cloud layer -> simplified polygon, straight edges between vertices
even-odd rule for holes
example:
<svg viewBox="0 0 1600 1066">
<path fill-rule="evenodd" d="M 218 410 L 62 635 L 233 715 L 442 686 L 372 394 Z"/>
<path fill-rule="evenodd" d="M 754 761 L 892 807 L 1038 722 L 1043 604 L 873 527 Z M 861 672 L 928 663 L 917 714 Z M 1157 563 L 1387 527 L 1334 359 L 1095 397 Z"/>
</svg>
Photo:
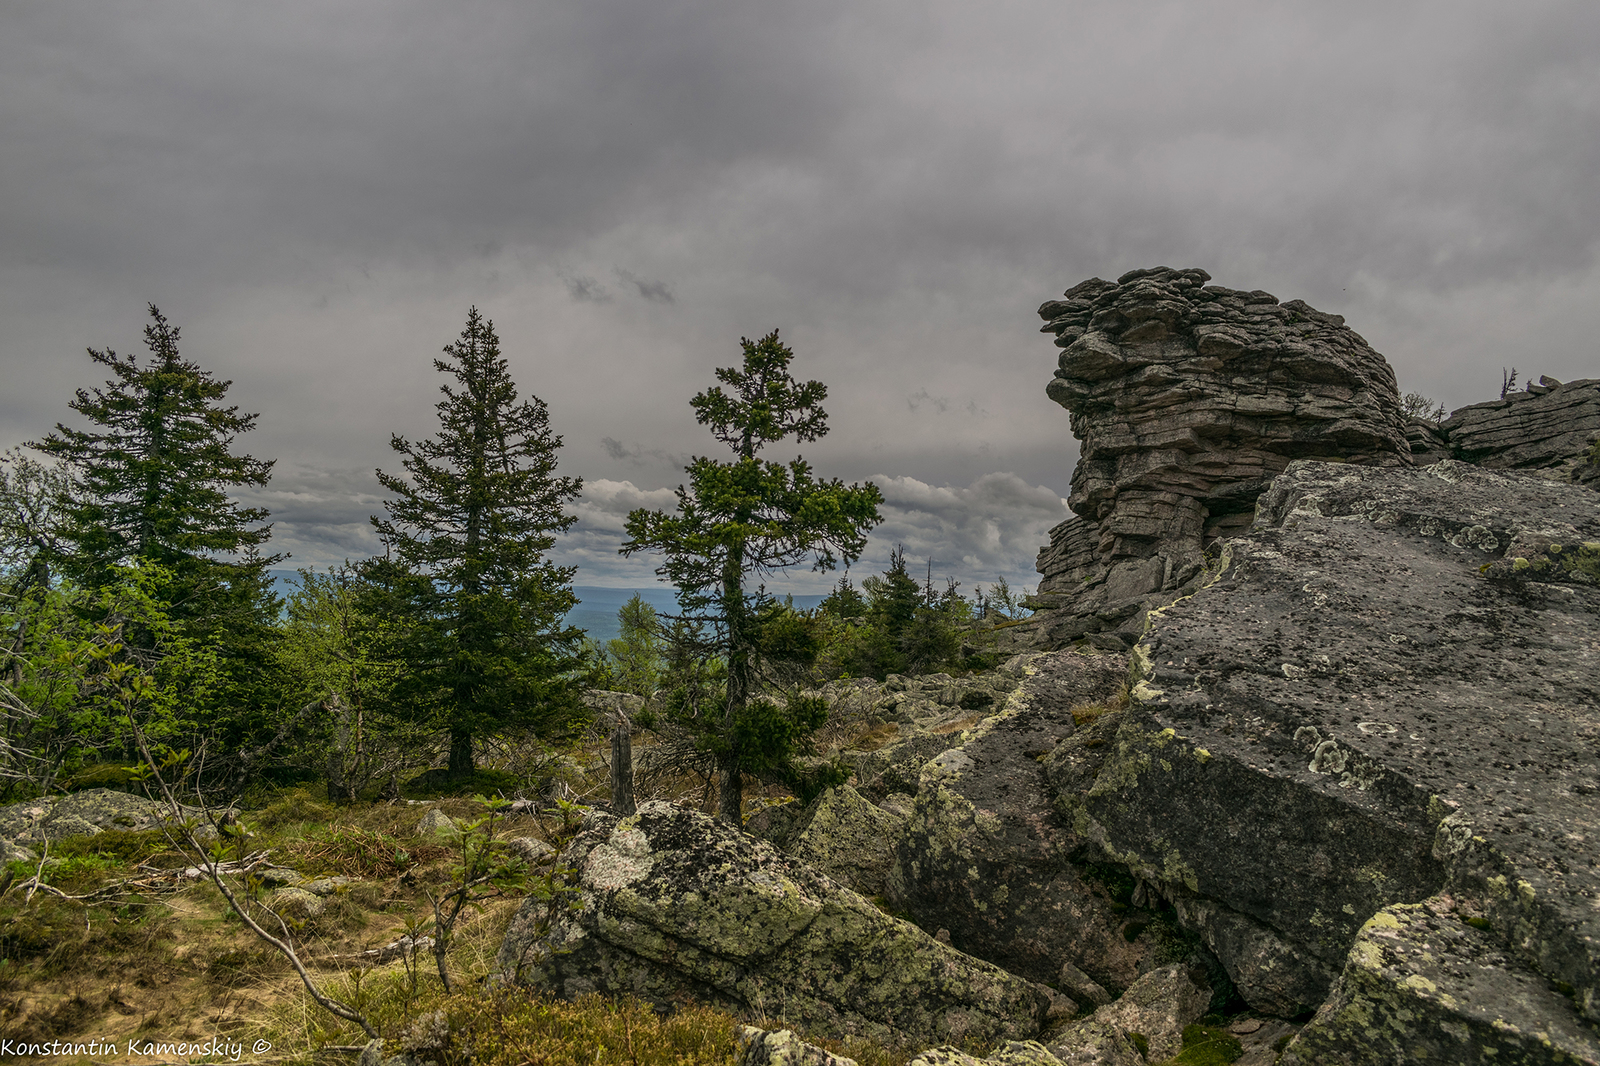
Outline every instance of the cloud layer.
<svg viewBox="0 0 1600 1066">
<path fill-rule="evenodd" d="M 235 383 L 229 400 L 263 416 L 243 448 L 281 463 L 267 503 L 297 556 L 337 556 L 361 547 L 370 468 L 391 464 L 389 434 L 428 435 L 439 382 L 431 361 L 475 304 L 496 322 L 519 385 L 549 402 L 567 472 L 649 493 L 676 484 L 687 457 L 714 447 L 686 403 L 739 355 L 738 339 L 781 327 L 801 373 L 829 384 L 833 433 L 804 451 L 825 474 L 900 486 L 960 486 L 965 518 L 928 504 L 905 543 L 932 529 L 951 539 L 914 550 L 949 560 L 1021 559 L 1027 534 L 999 529 L 997 554 L 981 552 L 990 476 L 1064 496 L 1076 452 L 1065 415 L 1042 395 L 1056 358 L 1033 309 L 1079 280 L 1158 264 L 1205 267 L 1222 285 L 1265 289 L 1342 315 L 1395 365 L 1401 384 L 1455 407 L 1494 396 L 1503 366 L 1564 379 L 1598 374 L 1593 338 L 1600 334 L 1600 215 L 1592 210 L 1600 164 L 1600 7 L 1580 1 L 1280 4 L 1263 0 L 1088 2 L 601 0 L 561 6 L 490 0 L 210 5 L 174 0 L 115 6 L 65 0 L 0 10 L 0 447 L 40 437 L 62 418 L 73 389 L 98 383 L 84 347 L 137 350 L 148 300 L 183 327 L 186 353 Z"/>
</svg>

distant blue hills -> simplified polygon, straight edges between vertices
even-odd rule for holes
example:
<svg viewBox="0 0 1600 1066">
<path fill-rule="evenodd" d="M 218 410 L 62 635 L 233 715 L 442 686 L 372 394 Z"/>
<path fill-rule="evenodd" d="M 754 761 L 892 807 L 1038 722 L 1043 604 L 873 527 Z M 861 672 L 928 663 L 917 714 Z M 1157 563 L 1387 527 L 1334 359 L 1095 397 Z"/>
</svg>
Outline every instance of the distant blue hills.
<svg viewBox="0 0 1600 1066">
<path fill-rule="evenodd" d="M 676 613 L 679 609 L 674 589 L 656 584 L 639 587 L 617 587 L 574 585 L 573 591 L 580 601 L 566 616 L 567 623 L 586 630 L 591 638 L 602 643 L 619 637 L 617 611 L 636 593 L 660 613 Z M 292 570 L 271 570 L 275 591 L 285 599 L 298 588 L 298 573 Z M 794 595 L 793 602 L 797 609 L 810 609 L 820 603 L 824 595 Z"/>
</svg>

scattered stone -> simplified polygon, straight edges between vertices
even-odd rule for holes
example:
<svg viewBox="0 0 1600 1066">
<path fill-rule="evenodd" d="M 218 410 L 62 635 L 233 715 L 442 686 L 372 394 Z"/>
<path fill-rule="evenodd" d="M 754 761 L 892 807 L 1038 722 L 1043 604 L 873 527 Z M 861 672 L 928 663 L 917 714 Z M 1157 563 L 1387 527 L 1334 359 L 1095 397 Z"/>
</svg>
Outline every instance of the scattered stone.
<svg viewBox="0 0 1600 1066">
<path fill-rule="evenodd" d="M 553 847 L 544 841 L 535 837 L 521 836 L 508 839 L 506 843 L 510 850 L 521 858 L 531 866 L 538 866 L 548 864 L 554 861 L 557 853 Z"/>
<path fill-rule="evenodd" d="M 415 835 L 422 836 L 447 836 L 456 832 L 458 828 L 457 823 L 440 809 L 434 808 L 428 811 L 419 822 L 415 831 Z"/>
<path fill-rule="evenodd" d="M 1256 497 L 1294 459 L 1320 457 L 1354 463 L 1409 466 L 1411 451 L 1392 368 L 1337 316 L 1320 312 L 1297 300 L 1282 304 L 1269 294 L 1208 286 L 1205 271 L 1159 268 L 1126 273 L 1114 283 L 1092 278 L 1039 308 L 1063 353 L 1046 393 L 1071 413 L 1073 432 L 1082 442 L 1068 504 L 1076 516 L 1054 529 L 1037 565 L 1042 576 L 1032 618 L 1017 629 L 1044 631 L 1048 648 L 1085 638 L 1107 649 L 1130 646 L 1143 631 L 1144 613 L 1190 591 L 1202 574 L 1204 547 L 1249 525 Z"/>
<path fill-rule="evenodd" d="M 1009 1041 L 986 1057 L 981 1059 L 967 1054 L 954 1047 L 946 1046 L 925 1051 L 912 1060 L 909 1066 L 1067 1066 L 1039 1042 L 1030 1041 Z M 1143 1066 L 1143 1061 L 1139 1060 L 1136 1066 Z"/>
<path fill-rule="evenodd" d="M 326 905 L 321 897 L 305 889 L 296 887 L 285 887 L 274 890 L 266 897 L 265 902 L 268 907 L 284 918 L 301 920 L 314 919 L 322 914 Z"/>
<path fill-rule="evenodd" d="M 786 1029 L 771 1032 L 745 1025 L 740 1028 L 736 1066 L 857 1066 L 856 1060 L 834 1055 L 821 1048 L 803 1041 L 790 1030 Z"/>
<path fill-rule="evenodd" d="M 14 843 L 8 840 L 0 839 L 0 863 L 8 863 L 21 861 L 26 862 L 37 862 L 40 856 L 30 849 Z"/>
<path fill-rule="evenodd" d="M 1134 1066 L 1144 1062 L 1163 1062 L 1181 1052 L 1183 1028 L 1204 1015 L 1213 994 L 1201 971 L 1193 971 L 1179 964 L 1153 970 L 1138 979 L 1116 1002 L 1097 1008 L 1093 1015 L 1046 1039 L 1048 1051 L 1063 1063 L 1099 1063 Z"/>
<path fill-rule="evenodd" d="M 888 916 L 864 898 L 746 834 L 705 815 L 658 801 L 644 804 L 631 818 L 593 817 L 561 858 L 578 872 L 578 910 L 559 910 L 546 928 L 547 907 L 531 899 L 515 916 L 497 959 L 502 973 L 569 998 L 588 992 L 635 995 L 664 1009 L 684 997 L 742 1012 L 781 1004 L 785 1020 L 817 1031 L 900 1043 L 1027 1038 L 1037 1034 L 1049 1004 L 1043 992 L 1029 981 L 938 943 L 915 925 Z"/>
<path fill-rule="evenodd" d="M 1069 994 L 1096 1007 L 1103 1006 L 1111 1001 L 1111 996 L 1105 989 L 1086 974 L 1068 961 L 1062 964 L 1058 977 L 1058 985 Z"/>
</svg>

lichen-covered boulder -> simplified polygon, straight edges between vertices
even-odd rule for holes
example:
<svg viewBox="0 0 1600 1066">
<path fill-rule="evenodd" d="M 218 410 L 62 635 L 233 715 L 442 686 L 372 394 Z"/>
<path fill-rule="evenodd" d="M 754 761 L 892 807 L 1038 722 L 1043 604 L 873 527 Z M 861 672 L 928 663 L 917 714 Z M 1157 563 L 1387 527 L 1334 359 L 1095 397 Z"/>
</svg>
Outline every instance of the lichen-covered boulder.
<svg viewBox="0 0 1600 1066">
<path fill-rule="evenodd" d="M 434 808 L 426 812 L 419 822 L 414 832 L 418 836 L 448 836 L 457 831 L 457 823 L 440 809 Z"/>
<path fill-rule="evenodd" d="M 1247 1002 L 1281 1016 L 1319 1005 L 1370 917 L 1396 904 L 1417 904 L 1445 889 L 1479 906 L 1505 954 L 1573 993 L 1548 1006 L 1600 1022 L 1600 871 L 1594 863 L 1600 787 L 1600 586 L 1586 568 L 1600 553 L 1600 495 L 1574 485 L 1444 461 L 1419 469 L 1381 469 L 1312 462 L 1293 464 L 1262 498 L 1249 535 L 1229 541 L 1214 583 L 1152 615 L 1149 632 L 1137 648 L 1134 700 L 1089 789 L 1078 799 L 1079 829 L 1166 897 L 1204 934 Z"/>
<path fill-rule="evenodd" d="M 1364 924 L 1331 996 L 1285 1053 L 1282 1066 L 1385 1066 L 1397 1062 L 1425 1066 L 1456 1066 L 1468 1063 L 1518 1064 L 1600 1064 L 1600 1033 L 1575 1015 L 1568 1000 L 1550 981 L 1504 951 L 1491 933 L 1479 928 L 1445 896 L 1416 905 L 1398 905 L 1381 910 Z"/>
<path fill-rule="evenodd" d="M 1133 1033 L 1142 1036 L 1147 1046 L 1136 1053 L 1151 1062 L 1162 1062 L 1181 1052 L 1183 1028 L 1203 1016 L 1213 995 L 1203 973 L 1177 964 L 1150 971 L 1139 979 L 1117 1001 L 1098 1008 L 1092 1016 L 1047 1039 L 1047 1048 L 1058 1058 L 1067 1063 L 1090 1061 L 1084 1054 L 1087 1049 L 1102 1049 L 1108 1063 L 1126 1057 L 1126 1050 L 1133 1047 Z"/>
<path fill-rule="evenodd" d="M 896 846 L 897 864 L 887 894 L 928 928 L 946 928 L 954 946 L 1043 983 L 1056 982 L 1064 964 L 1070 964 L 1109 989 L 1122 990 L 1137 978 L 1147 945 L 1125 934 L 1142 915 L 1127 912 L 1072 859 L 1083 841 L 1051 811 L 1050 784 L 1041 761 L 1077 731 L 1074 710 L 1090 715 L 1090 708 L 1115 699 L 1126 680 L 1126 659 L 1120 655 L 1065 652 L 1031 656 L 1023 667 L 1025 678 L 999 711 L 949 739 L 950 747 L 923 765 L 911 817 Z"/>
<path fill-rule="evenodd" d="M 0 807 L 0 837 L 23 844 L 116 830 L 135 831 L 151 829 L 172 819 L 167 803 L 108 789 L 92 789 L 61 796 L 52 796 Z M 205 812 L 199 808 L 181 807 L 185 819 L 196 819 L 206 830 L 210 828 L 204 821 Z"/>
<path fill-rule="evenodd" d="M 788 850 L 791 855 L 862 895 L 877 896 L 884 894 L 895 859 L 895 845 L 907 821 L 905 817 L 872 804 L 852 787 L 845 785 L 827 791 L 817 799 L 804 829 Z"/>
<path fill-rule="evenodd" d="M 283 917 L 298 920 L 314 919 L 322 914 L 326 906 L 321 896 L 305 888 L 297 887 L 284 887 L 275 890 L 268 895 L 265 901 L 268 907 Z"/>
<path fill-rule="evenodd" d="M 544 904 L 531 900 L 514 917 L 497 959 L 503 974 L 570 998 L 592 991 L 635 995 L 664 1009 L 685 999 L 779 1015 L 793 1023 L 832 1034 L 928 1043 L 1032 1037 L 1038 1032 L 1049 1003 L 1043 990 L 1024 979 L 946 946 L 908 922 L 889 917 L 866 899 L 729 825 L 663 802 L 650 802 L 626 820 L 595 815 L 562 856 L 562 864 L 577 869 L 578 908 L 550 913 Z"/>
<path fill-rule="evenodd" d="M 740 1029 L 736 1066 L 857 1066 L 856 1061 L 845 1056 L 836 1056 L 822 1048 L 804 1041 L 787 1029 L 768 1031 L 746 1025 Z"/>
</svg>

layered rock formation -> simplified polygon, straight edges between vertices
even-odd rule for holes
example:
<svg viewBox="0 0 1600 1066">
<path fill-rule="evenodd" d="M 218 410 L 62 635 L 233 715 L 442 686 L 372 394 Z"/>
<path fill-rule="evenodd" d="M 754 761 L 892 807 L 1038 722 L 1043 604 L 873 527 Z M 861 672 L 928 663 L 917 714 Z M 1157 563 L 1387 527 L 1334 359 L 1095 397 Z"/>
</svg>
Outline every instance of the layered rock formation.
<svg viewBox="0 0 1600 1066">
<path fill-rule="evenodd" d="M 1531 472 L 1550 479 L 1600 485 L 1600 464 L 1591 461 L 1590 452 L 1600 434 L 1600 379 L 1586 379 L 1564 383 L 1543 376 L 1538 384 L 1529 384 L 1523 391 L 1511 392 L 1502 398 L 1458 409 L 1435 430 L 1449 457 L 1487 468 Z"/>
<path fill-rule="evenodd" d="M 1324 314 L 1297 300 L 1282 304 L 1270 294 L 1209 286 L 1205 271 L 1159 268 L 1130 272 L 1113 283 L 1096 278 L 1079 284 L 1039 309 L 1062 352 L 1047 394 L 1071 413 L 1073 431 L 1082 443 L 1068 504 L 1077 516 L 1056 528 L 1041 555 L 1034 638 L 1057 647 L 1086 636 L 1099 646 L 1121 648 L 1137 639 L 1147 607 L 1170 601 L 1199 575 L 1207 543 L 1248 526 L 1257 496 L 1295 458 L 1323 458 L 1382 465 L 1408 465 L 1411 452 L 1392 369 L 1339 316 Z"/>
</svg>

